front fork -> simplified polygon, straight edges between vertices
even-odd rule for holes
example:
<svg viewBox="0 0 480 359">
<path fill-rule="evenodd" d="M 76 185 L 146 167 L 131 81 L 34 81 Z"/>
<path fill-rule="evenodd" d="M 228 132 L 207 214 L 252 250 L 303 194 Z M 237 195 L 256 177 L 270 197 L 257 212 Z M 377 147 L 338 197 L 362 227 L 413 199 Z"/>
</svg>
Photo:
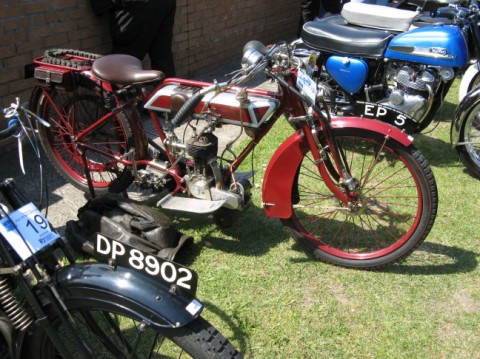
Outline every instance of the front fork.
<svg viewBox="0 0 480 359">
<path fill-rule="evenodd" d="M 348 167 L 342 156 L 331 127 L 328 121 L 322 119 L 316 120 L 313 109 L 310 107 L 306 116 L 296 117 L 289 119 L 289 122 L 295 122 L 300 123 L 308 146 L 312 155 L 314 162 L 320 173 L 326 185 L 337 198 L 347 206 L 350 201 L 349 194 L 357 190 L 357 183 L 351 175 Z M 326 144 L 325 148 L 320 142 L 318 130 L 320 129 L 325 132 Z M 330 152 L 335 168 L 328 169 L 325 162 L 329 160 L 326 151 Z M 317 126 L 320 120 L 321 127 Z M 333 180 L 337 176 L 337 182 Z M 330 173 L 335 170 L 337 173 Z M 337 183 L 341 186 L 340 188 Z"/>
<path fill-rule="evenodd" d="M 304 103 L 310 103 L 307 113 L 307 115 L 298 117 L 290 118 L 289 121 L 295 127 L 299 124 L 303 131 L 308 146 L 318 169 L 327 186 L 337 197 L 342 202 L 347 206 L 349 203 L 349 194 L 354 192 L 357 188 L 356 182 L 351 175 L 346 163 L 343 159 L 337 142 L 333 133 L 332 127 L 330 123 L 331 118 L 328 112 L 324 115 L 319 107 L 315 105 L 312 101 L 299 91 L 282 77 L 271 71 L 267 73 L 292 92 Z M 331 154 L 338 177 L 338 183 L 346 190 L 344 191 L 334 182 L 329 174 L 324 162 L 328 159 L 326 153 L 327 149 Z M 325 133 L 327 147 L 325 149 L 320 143 L 318 133 L 318 127 Z"/>
</svg>

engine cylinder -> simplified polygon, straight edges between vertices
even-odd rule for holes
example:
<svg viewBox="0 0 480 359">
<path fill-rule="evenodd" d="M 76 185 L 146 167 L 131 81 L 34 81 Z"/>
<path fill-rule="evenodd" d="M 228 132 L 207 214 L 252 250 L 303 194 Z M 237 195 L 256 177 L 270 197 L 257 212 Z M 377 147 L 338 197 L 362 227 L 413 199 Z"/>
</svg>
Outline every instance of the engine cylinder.
<svg viewBox="0 0 480 359">
<path fill-rule="evenodd" d="M 187 142 L 188 146 L 188 154 L 196 160 L 208 160 L 214 158 L 216 158 L 218 150 L 218 138 L 214 134 L 210 133 L 206 133 L 198 137 L 193 138 Z"/>
<path fill-rule="evenodd" d="M 399 71 L 397 75 L 397 84 L 398 88 L 410 94 L 424 96 L 428 97 L 429 92 L 427 86 L 435 84 L 435 75 L 427 70 L 417 72 L 417 71 L 410 67 L 404 65 Z"/>
</svg>

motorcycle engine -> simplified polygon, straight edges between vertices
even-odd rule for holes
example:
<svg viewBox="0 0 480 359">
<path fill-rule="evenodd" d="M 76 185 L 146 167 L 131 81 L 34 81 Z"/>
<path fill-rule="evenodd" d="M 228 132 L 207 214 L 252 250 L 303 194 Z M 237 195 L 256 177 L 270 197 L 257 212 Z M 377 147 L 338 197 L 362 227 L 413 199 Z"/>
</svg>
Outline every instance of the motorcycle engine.
<svg viewBox="0 0 480 359">
<path fill-rule="evenodd" d="M 196 170 L 202 172 L 209 167 L 208 164 L 211 161 L 216 159 L 218 150 L 218 138 L 214 134 L 210 133 L 206 133 L 199 136 L 191 139 L 187 141 L 188 155 L 194 159 L 195 165 Z"/>
<path fill-rule="evenodd" d="M 216 161 L 218 149 L 218 139 L 213 133 L 206 133 L 187 141 L 187 154 L 193 158 L 195 166 L 192 174 L 187 177 L 187 181 L 189 190 L 192 195 L 198 198 L 209 199 L 210 195 L 209 188 L 217 181 L 221 181 L 221 175 Z"/>
<path fill-rule="evenodd" d="M 194 165 L 190 174 L 184 177 L 187 181 L 189 190 L 194 196 L 198 198 L 209 199 L 210 187 L 215 185 L 219 181 L 221 181 L 221 173 L 216 161 L 218 148 L 218 138 L 211 133 L 207 133 L 200 136 L 195 137 L 187 141 L 188 155 L 192 157 Z M 166 188 L 172 191 L 175 187 L 175 183 L 167 173 L 166 171 L 159 170 L 148 165 L 146 168 L 138 171 L 135 181 L 136 185 L 145 189 L 162 190 Z M 161 159 L 158 155 L 153 155 L 153 159 L 159 167 L 167 169 L 169 165 L 167 159 Z"/>
<path fill-rule="evenodd" d="M 437 88 L 441 80 L 435 69 L 421 66 L 406 65 L 402 66 L 398 69 L 395 64 L 391 64 L 388 73 L 391 74 L 387 77 L 391 91 L 389 98 L 384 103 L 388 106 L 396 109 L 418 120 L 420 120 L 428 109 L 432 101 Z"/>
</svg>

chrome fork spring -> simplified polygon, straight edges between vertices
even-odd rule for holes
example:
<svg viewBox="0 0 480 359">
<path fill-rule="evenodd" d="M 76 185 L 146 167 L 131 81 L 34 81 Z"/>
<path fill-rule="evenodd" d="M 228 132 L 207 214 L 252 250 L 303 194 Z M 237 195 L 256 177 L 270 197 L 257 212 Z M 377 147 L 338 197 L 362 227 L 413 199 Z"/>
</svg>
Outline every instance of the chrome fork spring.
<svg viewBox="0 0 480 359">
<path fill-rule="evenodd" d="M 0 276 L 0 303 L 3 309 L 15 328 L 22 331 L 28 328 L 33 321 L 32 317 L 30 315 L 26 310 L 23 303 L 17 298 L 15 296 L 13 292 L 13 288 L 11 278 L 7 276 Z"/>
</svg>

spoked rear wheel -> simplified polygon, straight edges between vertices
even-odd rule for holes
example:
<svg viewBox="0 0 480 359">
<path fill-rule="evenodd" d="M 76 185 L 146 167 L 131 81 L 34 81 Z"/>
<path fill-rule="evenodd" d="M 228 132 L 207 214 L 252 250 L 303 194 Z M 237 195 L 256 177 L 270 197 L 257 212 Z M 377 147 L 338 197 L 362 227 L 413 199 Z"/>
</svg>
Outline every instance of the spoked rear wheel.
<svg viewBox="0 0 480 359">
<path fill-rule="evenodd" d="M 89 191 L 86 168 L 87 168 L 97 195 L 107 192 L 121 192 L 132 182 L 133 178 L 130 168 L 115 161 L 112 157 L 115 156 L 119 157 L 129 152 L 135 145 L 131 129 L 124 113 L 120 112 L 91 131 L 81 139 L 77 139 L 78 134 L 87 128 L 107 113 L 100 99 L 93 91 L 81 87 L 74 92 L 61 92 L 54 89 L 49 90 L 48 94 L 44 92 L 40 97 L 36 111 L 38 115 L 49 123 L 50 127 L 39 126 L 39 134 L 42 145 L 53 166 L 65 179 L 82 191 Z"/>
<path fill-rule="evenodd" d="M 73 306 L 66 301 L 68 309 L 74 320 L 73 325 L 76 333 L 84 344 L 89 357 L 97 359 L 124 358 L 233 358 L 242 358 L 241 354 L 208 322 L 200 317 L 183 327 L 172 329 L 155 328 L 136 318 L 126 309 L 101 307 L 98 303 L 90 303 L 88 298 Z M 55 359 L 59 356 L 48 336 L 40 327 L 26 338 L 23 358 Z M 67 349 L 71 352 L 71 359 L 83 358 L 74 339 L 71 334 L 61 325 L 61 321 L 53 314 L 51 319 Z"/>
<path fill-rule="evenodd" d="M 377 268 L 404 258 L 422 243 L 432 227 L 436 214 L 438 200 L 436 184 L 432 173 L 422 154 L 411 145 L 407 148 L 397 142 L 370 131 L 357 129 L 336 129 L 334 132 L 346 163 L 358 186 L 358 190 L 352 193 L 352 201 L 347 205 L 337 199 L 326 186 L 308 151 L 297 170 L 297 177 L 292 191 L 293 213 L 292 218 L 281 220 L 293 236 L 314 253 L 317 258 L 327 262 L 346 267 L 369 269 Z M 331 158 L 326 158 L 327 171 L 334 181 L 338 183 L 338 176 L 333 166 L 328 166 Z"/>
</svg>

